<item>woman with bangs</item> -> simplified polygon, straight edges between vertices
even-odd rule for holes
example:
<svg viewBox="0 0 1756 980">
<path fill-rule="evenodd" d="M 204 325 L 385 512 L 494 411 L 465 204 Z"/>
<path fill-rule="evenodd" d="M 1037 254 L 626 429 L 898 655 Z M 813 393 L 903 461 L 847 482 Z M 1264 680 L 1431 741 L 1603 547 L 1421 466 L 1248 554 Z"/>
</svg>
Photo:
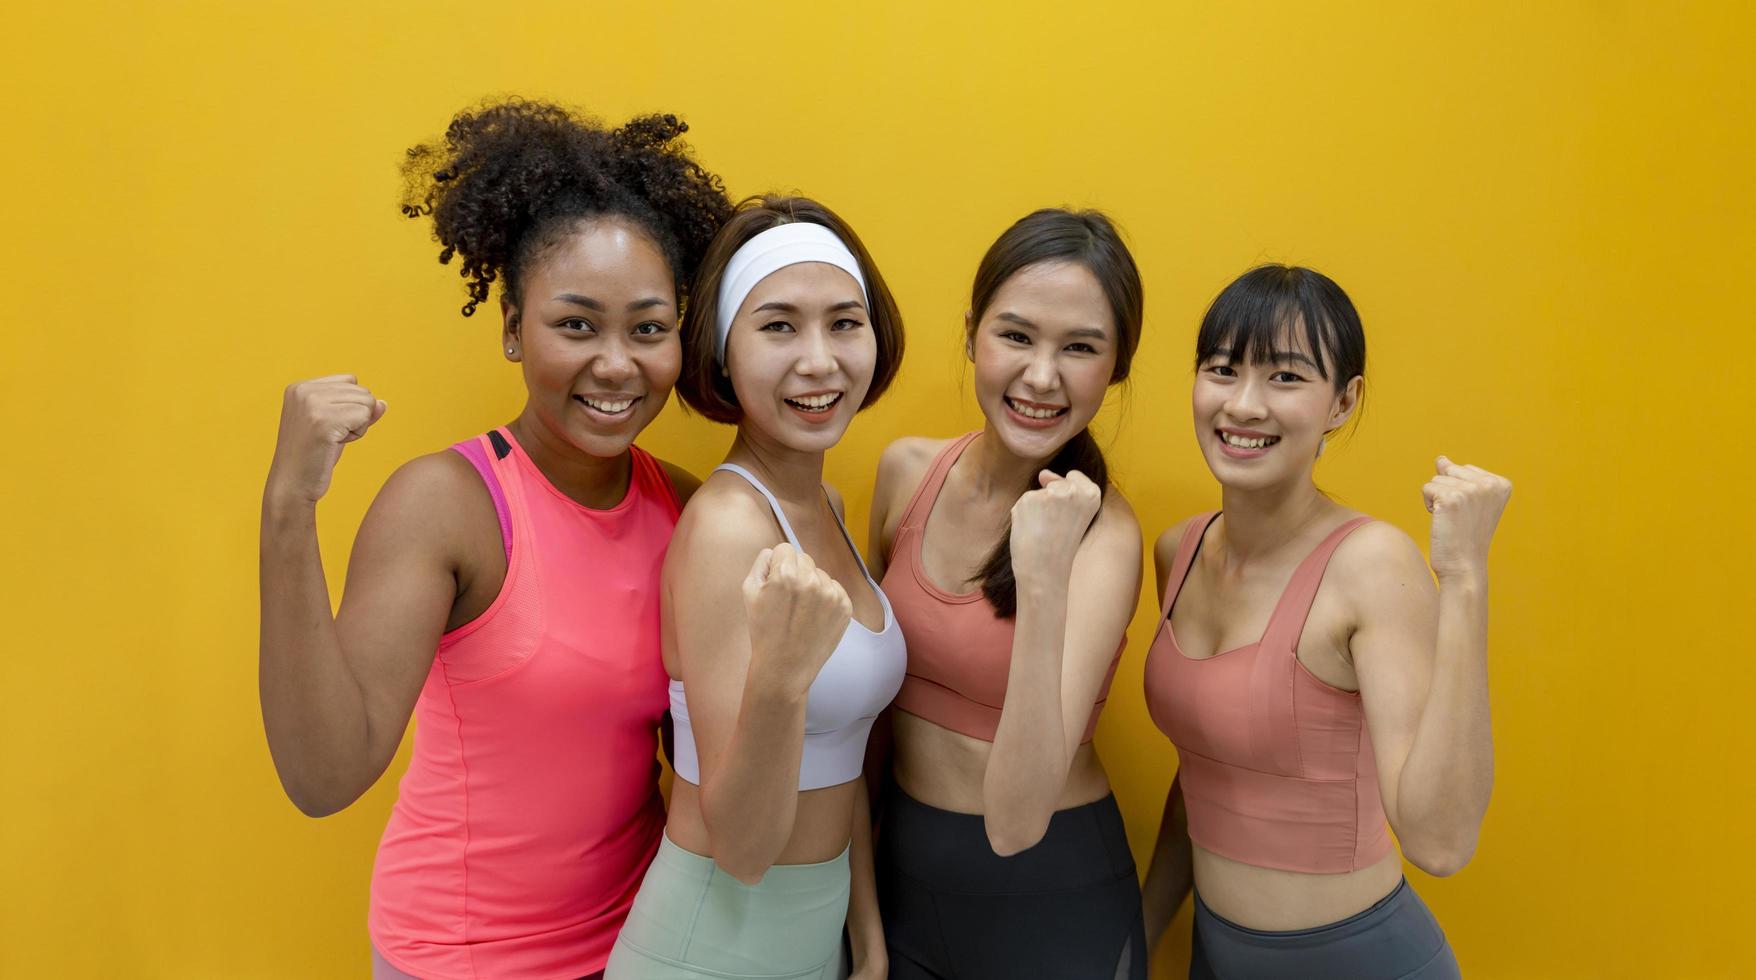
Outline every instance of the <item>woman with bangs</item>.
<svg viewBox="0 0 1756 980">
<path fill-rule="evenodd" d="M 610 980 L 678 980 L 725 977 L 830 980 L 841 975 L 844 926 L 856 978 L 884 977 L 886 959 L 872 883 L 870 810 L 861 774 L 868 732 L 901 683 L 906 651 L 890 605 L 845 530 L 840 496 L 823 483 L 824 459 L 859 411 L 878 400 L 895 375 L 903 353 L 902 319 L 876 266 L 850 227 L 826 207 L 802 197 L 747 200 L 714 240 L 697 276 L 699 295 L 684 321 L 685 357 L 692 373 L 678 389 L 689 406 L 714 421 L 737 425 L 733 446 L 683 513 L 664 566 L 662 599 L 665 660 L 675 729 L 675 781 L 665 836 L 609 963 Z"/>
<path fill-rule="evenodd" d="M 599 976 L 663 831 L 656 752 L 666 703 L 657 596 L 661 563 L 682 505 L 699 481 L 633 444 L 666 403 L 683 365 L 677 327 L 699 259 L 732 208 L 718 179 L 691 159 L 675 116 L 643 116 L 614 129 L 555 105 L 515 100 L 458 113 L 441 140 L 411 148 L 405 159 L 406 217 L 431 220 L 441 263 L 459 257 L 468 283 L 467 317 L 499 286 L 499 354 L 521 372 L 525 404 L 512 422 L 401 466 L 381 490 L 358 530 L 339 611 L 332 616 L 314 517 L 342 450 L 385 416 L 386 404 L 350 374 L 314 379 L 287 388 L 262 515 L 260 697 L 268 744 L 285 792 L 304 813 L 320 817 L 346 808 L 382 776 L 414 716 L 413 753 L 374 863 L 368 921 L 374 977 L 560 979 Z"/>
<path fill-rule="evenodd" d="M 1152 717 L 1178 749 L 1179 763 L 1143 891 L 1147 934 L 1157 940 L 1190 890 L 1196 900 L 1191 979 L 1226 978 L 1325 980 L 1436 980 L 1460 975 L 1444 933 L 1402 875 L 1402 858 L 1434 876 L 1454 874 L 1471 858 L 1492 789 L 1493 765 L 1486 666 L 1488 551 L 1511 485 L 1498 475 L 1441 457 L 1421 493 L 1432 516 L 1428 559 L 1405 533 L 1329 499 L 1312 479 L 1326 439 L 1355 415 L 1364 383 L 1365 337 L 1358 313 L 1339 285 L 1309 268 L 1264 265 L 1243 275 L 1219 294 L 1200 326 L 1192 402 L 1198 443 L 1221 489 L 1222 510 L 1190 518 L 1163 533 L 1154 548 L 1162 618 L 1146 664 L 1145 689 Z"/>
<path fill-rule="evenodd" d="M 876 864 L 892 978 L 1067 978 L 1071 980 L 1145 979 L 1138 884 L 1120 813 L 1092 739 L 1138 598 L 1141 578 L 1141 530 L 1129 504 L 1109 483 L 1105 458 L 1088 428 L 1111 387 L 1127 379 L 1143 326 L 1143 290 L 1137 266 L 1116 228 L 1102 213 L 1043 209 L 1014 222 L 991 246 L 977 268 L 963 332 L 985 426 L 955 439 L 901 438 L 883 453 L 874 490 L 870 550 L 883 558 L 883 581 L 908 641 L 908 672 L 890 719 L 892 753 L 879 823 Z"/>
</svg>

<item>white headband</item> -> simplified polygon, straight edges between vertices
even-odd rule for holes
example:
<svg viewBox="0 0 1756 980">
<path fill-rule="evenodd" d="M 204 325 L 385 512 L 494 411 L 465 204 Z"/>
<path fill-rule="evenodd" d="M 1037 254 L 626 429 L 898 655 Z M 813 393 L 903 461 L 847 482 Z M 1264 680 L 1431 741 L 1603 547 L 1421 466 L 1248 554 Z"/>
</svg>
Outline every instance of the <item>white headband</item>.
<svg viewBox="0 0 1756 980">
<path fill-rule="evenodd" d="M 715 343 L 716 358 L 724 366 L 726 341 L 733 318 L 749 294 L 763 279 L 787 266 L 815 262 L 832 265 L 848 273 L 858 284 L 869 311 L 870 302 L 860 265 L 850 249 L 831 229 L 816 223 L 800 221 L 775 226 L 754 236 L 737 250 L 727 264 L 719 286 Z"/>
</svg>

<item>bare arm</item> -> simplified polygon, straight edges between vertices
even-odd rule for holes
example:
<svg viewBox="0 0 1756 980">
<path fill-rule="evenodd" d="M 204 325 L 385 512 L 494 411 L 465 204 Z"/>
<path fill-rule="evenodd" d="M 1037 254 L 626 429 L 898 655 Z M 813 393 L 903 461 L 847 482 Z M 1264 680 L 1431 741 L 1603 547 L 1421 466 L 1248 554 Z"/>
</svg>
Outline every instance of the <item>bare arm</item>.
<svg viewBox="0 0 1756 980">
<path fill-rule="evenodd" d="M 700 765 L 702 814 L 717 865 L 744 883 L 758 882 L 791 839 L 796 809 L 809 685 L 845 630 L 852 609 L 844 592 L 806 556 L 783 544 L 767 549 L 772 533 L 767 508 L 735 492 L 703 493 L 678 526 L 665 565 L 665 592 Z"/>
<path fill-rule="evenodd" d="M 1193 887 L 1192 845 L 1188 834 L 1187 815 L 1178 780 L 1174 778 L 1167 793 L 1156 843 L 1142 887 L 1142 908 L 1147 942 L 1155 946 Z M 1161 597 L 1161 612 L 1177 550 L 1188 521 L 1184 521 L 1166 531 L 1159 537 L 1154 549 L 1157 594 Z"/>
<path fill-rule="evenodd" d="M 887 975 L 888 958 L 876 893 L 873 850 L 873 818 L 866 782 L 861 779 L 853 805 L 849 858 L 851 878 L 847 925 L 852 955 L 853 973 L 849 980 L 880 980 Z"/>
<path fill-rule="evenodd" d="M 1018 547 L 1034 517 L 1015 507 L 1014 562 L 1018 601 L 1007 691 L 983 782 L 985 826 L 995 853 L 1009 856 L 1036 844 L 1048 827 L 1098 694 L 1137 604 L 1140 584 L 1140 529 L 1130 507 L 1119 493 L 1109 493 L 1090 531 L 1059 555 L 1056 548 Z M 1096 488 L 1082 477 L 1055 482 L 1035 493 L 1056 493 L 1062 485 L 1074 485 L 1066 493 L 1096 492 Z M 1081 531 L 1091 515 L 1069 507 L 1066 526 Z M 1060 523 L 1057 516 L 1043 523 Z"/>
<path fill-rule="evenodd" d="M 431 456 L 409 463 L 392 476 L 368 512 L 354 544 L 341 611 L 333 616 L 318 548 L 314 511 L 343 443 L 359 437 L 383 409 L 367 392 L 343 376 L 289 387 L 275 463 L 264 492 L 260 564 L 261 604 L 259 687 L 265 732 L 282 785 L 299 810 L 316 817 L 339 811 L 357 798 L 382 774 L 400 742 L 457 592 L 453 541 L 469 492 L 448 462 Z"/>
<path fill-rule="evenodd" d="M 1361 686 L 1387 815 L 1407 858 L 1427 873 L 1443 876 L 1458 872 L 1472 857 L 1492 791 L 1494 760 L 1487 681 L 1487 547 L 1511 484 L 1478 470 L 1441 489 L 1434 520 L 1433 569 L 1438 575 L 1438 592 L 1415 544 L 1395 528 L 1374 524 L 1354 534 L 1344 570 L 1356 600 L 1356 630 L 1350 645 Z"/>
</svg>

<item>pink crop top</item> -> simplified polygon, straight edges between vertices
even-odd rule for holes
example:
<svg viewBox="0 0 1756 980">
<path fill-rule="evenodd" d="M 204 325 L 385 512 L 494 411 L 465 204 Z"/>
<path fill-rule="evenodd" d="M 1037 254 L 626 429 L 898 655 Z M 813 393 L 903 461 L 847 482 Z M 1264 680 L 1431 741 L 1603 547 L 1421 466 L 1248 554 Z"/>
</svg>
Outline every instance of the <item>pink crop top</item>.
<svg viewBox="0 0 1756 980">
<path fill-rule="evenodd" d="M 430 978 L 573 978 L 602 969 L 661 837 L 665 817 L 657 779 L 657 731 L 668 702 L 660 649 L 659 572 L 680 508 L 662 463 L 633 447 L 630 483 L 623 501 L 602 511 L 579 505 L 550 483 L 504 428 L 455 447 L 476 466 L 494 500 L 507 550 L 507 569 L 499 595 L 477 619 L 443 635 L 415 709 L 413 752 L 374 862 L 368 923 L 373 944 L 386 961 L 406 973 Z"/>
<path fill-rule="evenodd" d="M 1360 696 L 1325 684 L 1298 662 L 1296 648 L 1328 562 L 1343 538 L 1372 519 L 1356 518 L 1336 529 L 1298 566 L 1276 606 L 1261 641 L 1201 659 L 1188 658 L 1178 646 L 1169 616 L 1208 529 L 1218 513 L 1192 519 L 1181 541 L 1168 581 L 1160 626 L 1145 665 L 1145 693 L 1151 717 L 1176 746 L 1191 840 L 1210 852 L 1253 866 L 1308 873 L 1345 873 L 1368 866 L 1387 854 L 1391 846 L 1379 791 L 1374 757 Z"/>
<path fill-rule="evenodd" d="M 965 449 L 980 433 L 964 434 L 939 453 L 908 504 L 893 542 L 883 587 L 908 644 L 907 672 L 894 705 L 937 725 L 983 741 L 993 741 L 1005 699 L 1014 635 L 1014 622 L 999 618 L 981 591 L 950 593 L 933 584 L 920 559 L 925 525 L 949 471 Z M 1081 740 L 1091 741 L 1126 640 L 1124 636 L 1102 685 Z"/>
</svg>

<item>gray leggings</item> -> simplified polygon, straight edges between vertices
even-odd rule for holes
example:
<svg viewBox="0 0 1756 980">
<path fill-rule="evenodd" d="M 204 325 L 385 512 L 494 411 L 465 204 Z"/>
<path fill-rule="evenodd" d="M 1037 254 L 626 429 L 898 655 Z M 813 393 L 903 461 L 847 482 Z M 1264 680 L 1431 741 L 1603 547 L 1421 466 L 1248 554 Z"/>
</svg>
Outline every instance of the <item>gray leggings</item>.
<svg viewBox="0 0 1756 980">
<path fill-rule="evenodd" d="M 1280 932 L 1256 930 L 1234 924 L 1213 913 L 1196 893 L 1190 980 L 1400 980 L 1459 980 L 1461 973 L 1450 946 L 1432 914 L 1404 879 L 1391 893 L 1371 907 L 1347 919 L 1308 929 Z"/>
</svg>

